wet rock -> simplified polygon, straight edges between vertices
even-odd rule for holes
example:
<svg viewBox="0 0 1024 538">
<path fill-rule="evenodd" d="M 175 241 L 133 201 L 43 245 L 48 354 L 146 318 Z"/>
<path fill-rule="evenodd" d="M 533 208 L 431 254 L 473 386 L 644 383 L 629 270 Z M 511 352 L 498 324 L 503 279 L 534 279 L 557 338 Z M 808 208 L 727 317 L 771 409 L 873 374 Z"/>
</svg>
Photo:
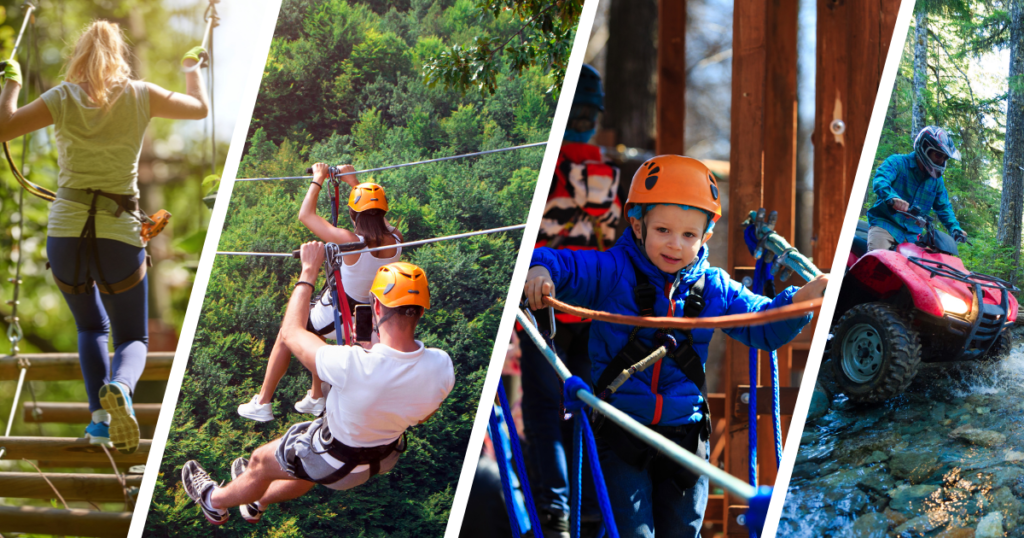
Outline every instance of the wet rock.
<svg viewBox="0 0 1024 538">
<path fill-rule="evenodd" d="M 1008 487 L 1002 487 L 992 492 L 991 496 L 993 505 L 998 509 L 1003 517 L 1003 521 L 1006 528 L 1011 529 L 1017 526 L 1019 520 L 1022 504 L 1020 500 L 1016 498 Z"/>
<path fill-rule="evenodd" d="M 1006 442 L 1006 436 L 995 431 L 978 429 L 968 424 L 960 427 L 950 432 L 949 437 L 966 441 L 979 446 L 991 447 L 1000 445 Z"/>
<path fill-rule="evenodd" d="M 864 473 L 859 469 L 849 469 L 847 470 L 842 470 L 824 477 L 820 481 L 819 485 L 829 488 L 848 488 L 854 486 L 860 480 Z"/>
<path fill-rule="evenodd" d="M 930 417 L 933 422 L 940 422 L 945 419 L 946 407 L 945 403 L 937 403 L 932 409 L 930 413 Z"/>
<path fill-rule="evenodd" d="M 926 509 L 926 503 L 934 504 L 933 505 L 941 501 L 941 487 L 933 485 L 918 485 L 914 486 L 903 486 L 898 488 L 894 491 L 888 494 L 893 498 L 890 502 L 890 508 L 901 513 L 912 514 L 922 514 Z"/>
<path fill-rule="evenodd" d="M 820 466 L 818 464 L 811 462 L 806 462 L 794 466 L 792 474 L 793 478 L 800 477 L 811 477 L 819 475 Z"/>
<path fill-rule="evenodd" d="M 860 513 L 870 500 L 869 496 L 858 489 L 853 489 L 850 494 L 838 500 L 835 504 L 837 511 L 852 514 Z"/>
<path fill-rule="evenodd" d="M 889 519 L 883 514 L 875 512 L 863 515 L 853 523 L 851 536 L 854 538 L 885 538 L 890 526 Z"/>
<path fill-rule="evenodd" d="M 889 462 L 889 466 L 890 470 L 895 477 L 908 479 L 912 483 L 919 483 L 928 479 L 940 466 L 937 455 L 925 452 L 903 452 L 894 455 Z"/>
<path fill-rule="evenodd" d="M 840 465 L 832 461 L 830 461 L 821 465 L 819 469 L 819 476 L 824 476 L 835 472 L 840 469 Z"/>
<path fill-rule="evenodd" d="M 888 460 L 889 456 L 885 452 L 879 451 L 874 451 L 859 463 L 860 465 L 864 465 L 884 462 Z M 1024 454 L 1021 455 L 1024 457 Z"/>
<path fill-rule="evenodd" d="M 886 508 L 883 512 L 890 524 L 890 526 L 895 527 L 901 525 L 909 519 L 901 513 L 896 511 L 889 508 Z"/>
<path fill-rule="evenodd" d="M 1024 452 L 1015 451 L 1011 449 L 1005 452 L 1003 458 L 1005 462 L 1011 462 L 1024 461 Z"/>
<path fill-rule="evenodd" d="M 941 515 L 930 514 L 916 517 L 909 520 L 895 529 L 896 536 L 899 536 L 907 532 L 912 533 L 923 534 L 932 531 L 945 522 L 946 518 Z"/>
<path fill-rule="evenodd" d="M 975 530 L 968 528 L 950 528 L 936 535 L 935 538 L 975 538 Z"/>
<path fill-rule="evenodd" d="M 808 411 L 807 420 L 814 420 L 823 416 L 829 411 L 830 403 L 830 398 L 820 384 L 816 383 L 815 388 L 812 394 L 812 399 Z"/>
<path fill-rule="evenodd" d="M 987 414 L 991 412 L 991 408 L 989 407 L 977 407 L 975 410 L 976 414 L 983 415 Z"/>
<path fill-rule="evenodd" d="M 979 522 L 975 534 L 975 538 L 1001 538 L 1004 536 L 1003 517 L 1001 513 L 997 512 L 991 512 L 983 517 Z"/>
<path fill-rule="evenodd" d="M 866 489 L 880 494 L 884 494 L 895 487 L 895 481 L 890 474 L 886 473 L 879 467 L 879 472 L 869 473 L 864 476 L 857 484 Z"/>
<path fill-rule="evenodd" d="M 878 431 L 870 430 L 853 438 L 843 439 L 842 443 L 837 444 L 832 454 L 832 459 L 841 464 L 847 463 L 854 464 L 875 451 L 888 451 L 903 440 L 897 432 L 888 430 Z"/>
</svg>

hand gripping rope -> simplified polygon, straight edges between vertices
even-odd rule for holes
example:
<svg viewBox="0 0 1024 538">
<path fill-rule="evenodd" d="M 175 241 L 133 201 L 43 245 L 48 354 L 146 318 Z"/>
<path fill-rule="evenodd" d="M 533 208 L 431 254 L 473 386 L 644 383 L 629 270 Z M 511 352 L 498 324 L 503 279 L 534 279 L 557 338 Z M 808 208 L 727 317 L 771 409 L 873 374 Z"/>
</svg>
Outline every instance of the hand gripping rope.
<svg viewBox="0 0 1024 538">
<path fill-rule="evenodd" d="M 596 413 L 600 413 L 642 441 L 696 474 L 706 474 L 710 480 L 732 495 L 748 501 L 750 507 L 746 511 L 744 524 L 758 535 L 763 527 L 772 491 L 770 486 L 755 488 L 670 441 L 659 433 L 639 423 L 628 415 L 596 397 L 582 378 L 572 376 L 526 313 L 518 311 L 515 318 L 537 346 L 565 384 L 565 408 L 570 409 L 581 409 L 586 406 Z M 598 490 L 598 500 L 609 536 L 617 536 L 610 512 L 610 505 L 605 509 L 607 490 L 602 492 L 604 481 L 599 468 L 594 468 L 599 458 L 592 442 L 588 449 L 595 486 Z M 587 441 L 591 443 L 593 435 L 583 413 L 574 413 L 584 424 L 579 425 L 587 435 Z M 715 317 L 690 320 L 678 320 L 709 322 L 699 326 L 708 327 L 719 321 Z M 562 303 L 548 302 L 548 306 L 553 306 L 568 314 L 576 314 L 562 308 Z M 745 324 L 754 325 L 768 323 L 766 315 L 759 320 Z M 804 316 L 791 311 L 788 317 Z M 666 318 L 648 318 L 647 320 L 669 320 Z M 644 318 L 632 317 L 637 321 Z"/>
<path fill-rule="evenodd" d="M 203 49 L 207 51 L 208 62 L 206 64 L 210 81 L 210 119 L 209 117 L 211 152 L 211 174 L 216 174 L 216 147 L 215 126 L 214 65 L 214 50 L 213 29 L 219 25 L 219 17 L 216 6 L 221 0 L 209 0 L 209 4 L 204 14 L 204 20 L 206 24 L 201 45 Z M 182 72 L 189 73 L 200 69 L 204 63 L 202 59 L 191 67 L 182 67 Z M 204 137 L 206 125 L 204 122 Z"/>
</svg>

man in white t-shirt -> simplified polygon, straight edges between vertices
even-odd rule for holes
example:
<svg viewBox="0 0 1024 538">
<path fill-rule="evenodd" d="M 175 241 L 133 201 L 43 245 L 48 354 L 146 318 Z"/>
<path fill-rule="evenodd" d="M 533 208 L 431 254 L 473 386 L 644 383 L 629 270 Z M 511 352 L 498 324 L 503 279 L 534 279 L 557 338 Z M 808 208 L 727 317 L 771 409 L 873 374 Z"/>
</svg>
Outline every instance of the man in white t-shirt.
<svg viewBox="0 0 1024 538">
<path fill-rule="evenodd" d="M 301 247 L 302 271 L 282 322 L 282 338 L 302 364 L 329 385 L 325 413 L 314 421 L 296 424 L 282 437 L 256 449 L 249 460 L 240 457 L 232 463 L 230 484 L 219 488 L 196 461 L 187 461 L 182 470 L 182 481 L 186 492 L 200 507 L 206 519 L 218 526 L 228 519 L 228 507 L 239 506 L 243 519 L 255 523 L 268 505 L 302 496 L 318 483 L 339 491 L 358 486 L 374 475 L 392 470 L 405 446 L 404 435 L 407 428 L 425 422 L 439 407 L 454 386 L 454 368 L 447 352 L 426 347 L 414 337 L 418 321 L 430 304 L 427 280 L 422 269 L 406 262 L 396 262 L 379 268 L 371 288 L 374 325 L 381 341 L 368 350 L 355 346 L 330 346 L 306 329 L 309 302 L 324 256 L 324 244 L 310 241 Z"/>
</svg>

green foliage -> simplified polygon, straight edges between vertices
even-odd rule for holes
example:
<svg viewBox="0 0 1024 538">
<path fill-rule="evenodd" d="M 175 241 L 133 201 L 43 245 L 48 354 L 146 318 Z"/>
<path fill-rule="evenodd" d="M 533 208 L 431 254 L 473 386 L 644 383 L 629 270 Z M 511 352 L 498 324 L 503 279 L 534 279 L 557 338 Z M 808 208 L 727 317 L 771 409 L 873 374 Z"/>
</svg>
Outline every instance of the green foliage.
<svg viewBox="0 0 1024 538">
<path fill-rule="evenodd" d="M 519 73 L 531 66 L 551 66 L 555 81 L 561 81 L 564 77 L 569 52 L 572 47 L 576 25 L 584 3 L 579 0 L 568 0 L 557 2 L 538 0 L 479 0 L 474 7 L 471 0 L 458 0 L 451 9 L 461 15 L 452 22 L 463 24 L 480 11 L 494 18 L 494 22 L 514 21 L 514 33 L 498 32 L 493 35 L 479 35 L 469 43 L 460 41 L 436 55 L 423 68 L 424 77 L 430 86 L 438 84 L 465 92 L 472 89 L 487 93 L 495 93 L 504 66 L 513 73 Z M 549 90 L 557 92 L 558 86 L 552 85 Z"/>
<path fill-rule="evenodd" d="M 470 3 L 414 1 L 385 9 L 381 3 L 285 0 L 239 173 L 240 177 L 299 176 L 312 162 L 351 163 L 362 169 L 531 142 L 547 137 L 555 101 L 542 90 L 553 80 L 535 67 L 501 77 L 492 95 L 466 94 L 428 86 L 414 73 L 425 57 L 442 48 L 456 36 L 483 35 L 508 28 L 473 11 Z M 456 386 L 433 419 L 409 431 L 410 447 L 394 470 L 346 493 L 316 487 L 305 497 L 272 507 L 255 528 L 236 518 L 216 532 L 228 536 L 440 536 L 444 531 L 521 238 L 517 233 L 482 236 L 409 249 L 403 258 L 424 268 L 430 283 L 432 306 L 419 324 L 417 337 L 427 345 L 448 351 L 455 365 Z M 238 417 L 236 408 L 258 391 L 299 266 L 289 259 L 221 257 L 215 261 L 146 530 L 155 536 L 213 533 L 177 483 L 182 463 L 196 458 L 219 480 L 228 478 L 230 461 L 283 434 L 291 423 L 309 419 L 291 408 L 309 387 L 310 375 L 294 360 L 275 394 L 275 422 L 257 423 Z M 386 171 L 371 178 L 386 188 L 390 207 L 388 218 L 410 241 L 525 222 L 543 152 L 532 149 Z M 314 238 L 295 218 L 309 184 L 300 180 L 236 183 L 219 249 L 284 252 Z M 328 196 L 321 197 L 319 214 L 330 215 Z"/>
</svg>

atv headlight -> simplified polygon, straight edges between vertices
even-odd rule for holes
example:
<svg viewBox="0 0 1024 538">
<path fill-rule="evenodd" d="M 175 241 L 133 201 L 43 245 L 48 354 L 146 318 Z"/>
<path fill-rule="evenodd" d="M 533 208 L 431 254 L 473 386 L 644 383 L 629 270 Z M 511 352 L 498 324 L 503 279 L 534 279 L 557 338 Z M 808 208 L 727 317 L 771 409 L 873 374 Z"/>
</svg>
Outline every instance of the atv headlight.
<svg viewBox="0 0 1024 538">
<path fill-rule="evenodd" d="M 964 315 L 968 313 L 969 308 L 967 303 L 961 299 L 950 294 L 940 289 L 936 290 L 943 308 L 944 312 L 960 315 Z"/>
</svg>

